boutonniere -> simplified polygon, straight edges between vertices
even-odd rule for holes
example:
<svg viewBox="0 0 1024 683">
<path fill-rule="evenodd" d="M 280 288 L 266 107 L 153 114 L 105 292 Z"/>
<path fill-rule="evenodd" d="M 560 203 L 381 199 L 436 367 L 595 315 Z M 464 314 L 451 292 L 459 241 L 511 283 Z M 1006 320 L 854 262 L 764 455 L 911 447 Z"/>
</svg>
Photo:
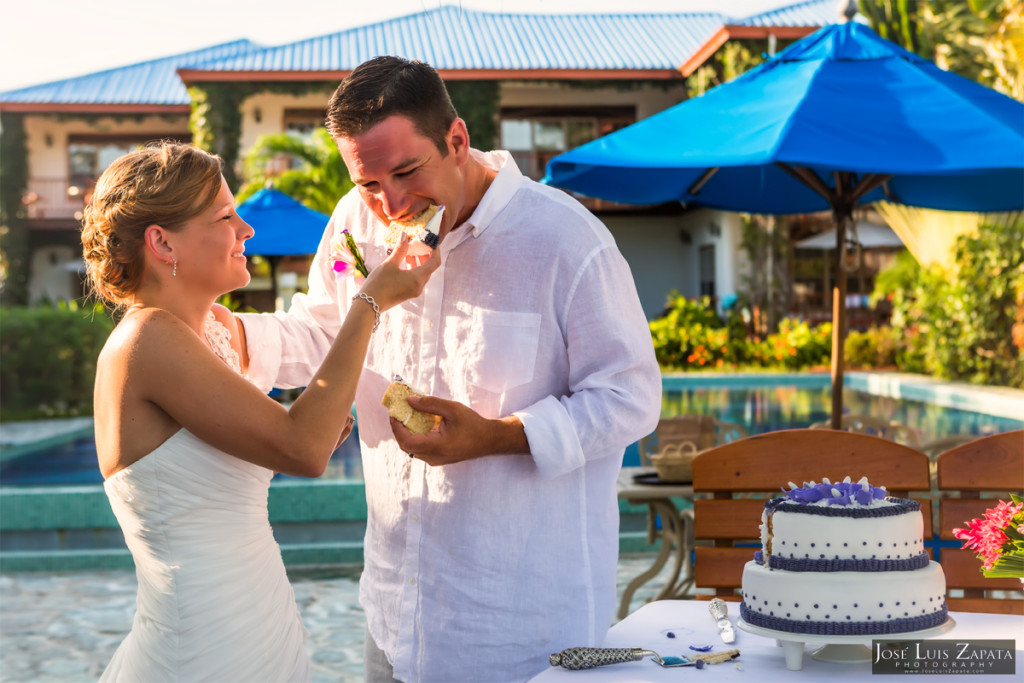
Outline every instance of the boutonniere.
<svg viewBox="0 0 1024 683">
<path fill-rule="evenodd" d="M 340 274 L 347 274 L 354 270 L 356 274 L 365 278 L 368 274 L 368 270 L 353 237 L 346 228 L 332 240 L 330 252 L 330 259 L 332 270 Z"/>
</svg>

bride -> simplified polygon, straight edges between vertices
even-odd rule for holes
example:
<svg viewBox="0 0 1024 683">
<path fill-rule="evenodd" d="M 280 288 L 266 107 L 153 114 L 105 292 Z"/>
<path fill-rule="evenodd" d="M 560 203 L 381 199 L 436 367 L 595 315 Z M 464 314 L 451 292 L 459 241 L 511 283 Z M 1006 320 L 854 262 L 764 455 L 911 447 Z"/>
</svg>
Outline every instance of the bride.
<svg viewBox="0 0 1024 683">
<path fill-rule="evenodd" d="M 419 294 L 440 260 L 436 254 L 418 269 L 402 270 L 406 242 L 366 278 L 353 306 L 319 372 L 288 410 L 245 380 L 247 361 L 243 332 L 228 310 L 213 303 L 218 296 L 248 284 L 244 243 L 254 232 L 235 212 L 232 194 L 221 174 L 222 160 L 188 145 L 161 142 L 117 159 L 101 176 L 83 220 L 83 250 L 91 291 L 124 314 L 99 355 L 95 387 L 95 438 L 105 491 L 133 556 L 138 580 L 137 610 L 131 631 L 118 649 L 100 681 L 309 681 L 310 669 L 303 626 L 267 516 L 267 491 L 274 472 L 311 477 L 322 474 L 333 451 L 351 432 L 351 408 L 368 343 L 382 311 Z"/>
</svg>

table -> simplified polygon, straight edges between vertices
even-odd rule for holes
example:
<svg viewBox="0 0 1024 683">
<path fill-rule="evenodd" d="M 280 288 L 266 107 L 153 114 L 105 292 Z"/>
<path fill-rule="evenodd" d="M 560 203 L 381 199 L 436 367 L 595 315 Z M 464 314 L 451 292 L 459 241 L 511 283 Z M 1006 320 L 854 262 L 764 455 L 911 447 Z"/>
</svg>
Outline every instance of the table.
<svg viewBox="0 0 1024 683">
<path fill-rule="evenodd" d="M 742 653 L 736 661 L 708 666 L 698 672 L 693 667 L 663 669 L 650 660 L 616 664 L 583 671 L 572 671 L 551 667 L 532 679 L 531 683 L 653 683 L 688 680 L 715 681 L 744 681 L 748 683 L 787 683 L 831 681 L 872 681 L 871 663 L 841 664 L 817 661 L 809 655 L 821 645 L 807 645 L 801 671 L 786 670 L 784 653 L 775 640 L 736 629 L 736 643 L 722 644 L 708 611 L 708 602 L 697 600 L 666 600 L 646 604 L 610 629 L 603 647 L 638 647 L 656 652 L 663 656 L 692 654 L 690 644 L 714 644 L 713 652 L 736 648 Z M 1024 670 L 1024 620 L 1020 616 L 954 612 L 955 627 L 935 638 L 947 640 L 1011 639 L 1016 641 L 1016 669 L 1018 677 Z M 940 680 L 948 683 L 961 677 L 944 674 L 922 674 L 904 680 Z M 739 603 L 728 603 L 729 617 L 735 626 L 739 610 Z M 1020 680 L 1012 676 L 986 676 L 982 679 L 995 681 Z"/>
<path fill-rule="evenodd" d="M 670 557 L 674 555 L 674 562 L 669 578 L 653 600 L 684 597 L 693 584 L 693 570 L 691 556 L 694 542 L 692 509 L 680 512 L 672 498 L 693 499 L 693 488 L 691 484 L 643 484 L 633 481 L 637 474 L 656 474 L 654 467 L 623 467 L 617 481 L 618 497 L 636 505 L 645 504 L 648 508 L 647 521 L 648 543 L 652 544 L 661 539 L 661 547 L 651 567 L 632 580 L 624 589 L 618 616 L 619 620 L 627 616 L 633 595 L 640 586 L 659 574 Z M 660 517 L 660 529 L 656 522 Z"/>
</svg>

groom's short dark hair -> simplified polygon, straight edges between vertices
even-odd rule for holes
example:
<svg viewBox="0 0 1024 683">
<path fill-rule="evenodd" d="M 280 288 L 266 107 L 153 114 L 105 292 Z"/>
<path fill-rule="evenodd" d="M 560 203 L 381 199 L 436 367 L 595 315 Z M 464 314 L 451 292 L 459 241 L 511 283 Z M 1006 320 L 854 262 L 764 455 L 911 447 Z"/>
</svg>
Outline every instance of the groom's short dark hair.
<svg viewBox="0 0 1024 683">
<path fill-rule="evenodd" d="M 447 135 L 452 123 L 458 116 L 443 82 L 436 70 L 424 62 L 392 56 L 380 56 L 364 62 L 342 81 L 332 96 L 327 109 L 326 126 L 332 138 L 350 138 L 360 135 L 390 116 L 404 116 L 412 121 L 418 133 L 432 140 L 443 155 L 447 155 Z"/>
</svg>

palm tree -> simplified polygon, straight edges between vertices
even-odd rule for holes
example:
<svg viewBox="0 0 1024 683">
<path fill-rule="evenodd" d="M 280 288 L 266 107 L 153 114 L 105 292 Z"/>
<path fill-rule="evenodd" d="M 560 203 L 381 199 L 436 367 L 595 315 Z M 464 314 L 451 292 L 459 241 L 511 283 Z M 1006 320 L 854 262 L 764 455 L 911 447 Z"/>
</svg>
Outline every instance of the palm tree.
<svg viewBox="0 0 1024 683">
<path fill-rule="evenodd" d="M 880 36 L 918 55 L 931 59 L 930 48 L 922 43 L 923 34 L 920 26 L 918 0 L 859 0 L 859 11 L 867 20 L 872 29 Z"/>
<path fill-rule="evenodd" d="M 353 187 L 345 165 L 337 148 L 326 129 L 320 127 L 307 137 L 286 133 L 262 135 L 245 157 L 245 176 L 247 180 L 237 194 L 236 200 L 240 203 L 263 187 L 271 186 L 318 211 L 330 215 L 339 199 Z"/>
<path fill-rule="evenodd" d="M 859 0 L 859 9 L 876 33 L 927 59 L 934 61 L 943 68 L 1010 95 L 1019 100 L 1024 100 L 1024 6 L 1017 0 Z"/>
</svg>

